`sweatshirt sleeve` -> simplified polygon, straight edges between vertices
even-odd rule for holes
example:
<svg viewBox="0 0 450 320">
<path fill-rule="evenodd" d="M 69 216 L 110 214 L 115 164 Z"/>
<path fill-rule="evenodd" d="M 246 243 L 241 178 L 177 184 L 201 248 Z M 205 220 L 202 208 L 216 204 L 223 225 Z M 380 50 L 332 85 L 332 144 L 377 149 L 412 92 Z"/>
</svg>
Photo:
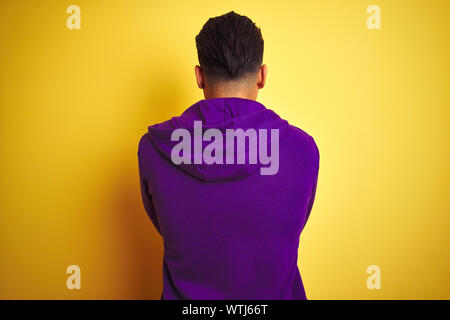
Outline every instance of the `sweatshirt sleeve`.
<svg viewBox="0 0 450 320">
<path fill-rule="evenodd" d="M 316 144 L 312 138 L 313 142 L 314 150 L 314 155 L 313 178 L 312 188 L 307 210 L 304 222 L 303 227 L 304 228 L 309 218 L 314 202 L 317 188 L 318 176 L 320 157 L 319 151 Z"/>
<path fill-rule="evenodd" d="M 141 195 L 142 200 L 144 208 L 151 220 L 158 233 L 161 235 L 160 227 L 158 221 L 155 210 L 151 194 L 150 194 L 147 182 L 145 179 L 140 151 L 139 148 L 138 155 L 139 175 Z"/>
</svg>

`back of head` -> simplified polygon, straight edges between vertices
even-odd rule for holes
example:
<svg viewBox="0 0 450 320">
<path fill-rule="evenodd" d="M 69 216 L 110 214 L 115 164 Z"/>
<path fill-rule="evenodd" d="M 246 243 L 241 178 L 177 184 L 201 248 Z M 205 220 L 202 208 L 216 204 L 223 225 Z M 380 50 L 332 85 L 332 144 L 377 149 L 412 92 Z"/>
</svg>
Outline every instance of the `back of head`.
<svg viewBox="0 0 450 320">
<path fill-rule="evenodd" d="M 261 66 L 263 58 L 264 42 L 261 34 L 261 30 L 247 17 L 243 16 L 232 11 L 221 16 L 210 18 L 204 25 L 201 31 L 196 37 L 196 44 L 199 62 L 208 81 L 212 83 L 235 80 L 239 80 L 248 76 L 256 73 Z"/>
</svg>

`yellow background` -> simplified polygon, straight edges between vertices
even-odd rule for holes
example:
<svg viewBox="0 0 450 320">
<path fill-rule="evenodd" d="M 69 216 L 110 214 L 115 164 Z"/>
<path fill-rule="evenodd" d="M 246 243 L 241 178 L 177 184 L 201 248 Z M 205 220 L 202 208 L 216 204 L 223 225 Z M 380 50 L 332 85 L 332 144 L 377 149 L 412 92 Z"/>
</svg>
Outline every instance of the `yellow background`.
<svg viewBox="0 0 450 320">
<path fill-rule="evenodd" d="M 195 82 L 194 69 L 197 59 L 194 39 L 207 19 L 232 10 L 248 16 L 261 28 L 265 42 L 264 62 L 269 68 L 267 83 L 258 100 L 313 136 L 319 147 L 321 158 L 317 196 L 310 220 L 301 238 L 299 265 L 308 299 L 450 299 L 449 172 L 449 69 L 450 1 L 444 1 L 133 1 L 11 1 L 0 3 L 0 298 L 118 299 L 143 298 L 159 299 L 162 285 L 162 242 L 145 213 L 140 200 L 137 165 L 137 142 L 149 125 L 180 114 L 183 110 L 203 97 Z M 81 290 L 67 290 L 66 285 L 66 267 L 72 264 L 81 266 Z M 66 29 L 67 8 L 72 3 L 81 7 L 81 30 Z M 368 30 L 366 8 L 372 3 L 381 7 L 381 30 Z M 381 290 L 368 290 L 366 268 L 373 263 L 381 268 Z"/>
</svg>

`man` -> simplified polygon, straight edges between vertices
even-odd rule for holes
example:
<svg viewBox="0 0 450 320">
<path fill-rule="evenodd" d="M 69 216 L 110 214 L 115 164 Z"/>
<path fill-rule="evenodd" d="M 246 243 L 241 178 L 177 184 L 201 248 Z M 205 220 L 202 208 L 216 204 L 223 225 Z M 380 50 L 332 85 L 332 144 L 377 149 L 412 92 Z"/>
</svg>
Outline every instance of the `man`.
<svg viewBox="0 0 450 320">
<path fill-rule="evenodd" d="M 199 65 L 195 67 L 197 83 L 205 98 L 190 106 L 182 115 L 152 126 L 140 140 L 138 154 L 142 198 L 145 209 L 164 242 L 163 277 L 162 299 L 307 299 L 297 265 L 299 238 L 309 216 L 314 202 L 319 165 L 319 152 L 312 137 L 282 119 L 273 111 L 256 101 L 258 90 L 265 86 L 268 66 L 262 64 L 264 44 L 260 29 L 248 18 L 232 11 L 224 15 L 209 19 L 196 37 Z"/>
</svg>

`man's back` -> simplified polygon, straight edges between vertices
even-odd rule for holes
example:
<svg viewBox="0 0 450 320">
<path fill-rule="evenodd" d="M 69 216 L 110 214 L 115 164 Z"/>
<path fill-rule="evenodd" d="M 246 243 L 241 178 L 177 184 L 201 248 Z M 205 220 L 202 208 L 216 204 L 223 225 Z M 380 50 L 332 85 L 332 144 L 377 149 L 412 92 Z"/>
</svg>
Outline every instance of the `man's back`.
<svg viewBox="0 0 450 320">
<path fill-rule="evenodd" d="M 300 234 L 309 216 L 314 199 L 319 165 L 319 154 L 314 140 L 302 130 L 292 126 L 257 101 L 238 98 L 217 98 L 196 102 L 181 115 L 163 123 L 148 127 L 150 131 L 141 138 L 138 151 L 142 196 L 146 210 L 164 241 L 163 282 L 162 299 L 306 299 L 297 264 L 297 256 Z M 245 163 L 229 163 L 225 161 L 221 164 L 174 164 L 173 159 L 173 149 L 177 142 L 171 140 L 174 129 L 184 128 L 193 133 L 194 121 L 200 121 L 208 128 L 216 128 L 225 135 L 226 129 L 253 129 L 258 133 L 266 129 L 269 133 L 277 129 L 279 141 L 271 140 L 272 134 L 267 140 L 278 144 L 276 149 L 264 145 L 258 140 L 258 150 L 262 147 L 268 148 L 268 152 L 278 152 L 278 170 L 269 174 L 261 174 L 264 165 L 257 163 L 250 164 L 249 147 L 245 151 Z M 235 148 L 234 161 L 239 157 L 239 150 Z"/>
</svg>

